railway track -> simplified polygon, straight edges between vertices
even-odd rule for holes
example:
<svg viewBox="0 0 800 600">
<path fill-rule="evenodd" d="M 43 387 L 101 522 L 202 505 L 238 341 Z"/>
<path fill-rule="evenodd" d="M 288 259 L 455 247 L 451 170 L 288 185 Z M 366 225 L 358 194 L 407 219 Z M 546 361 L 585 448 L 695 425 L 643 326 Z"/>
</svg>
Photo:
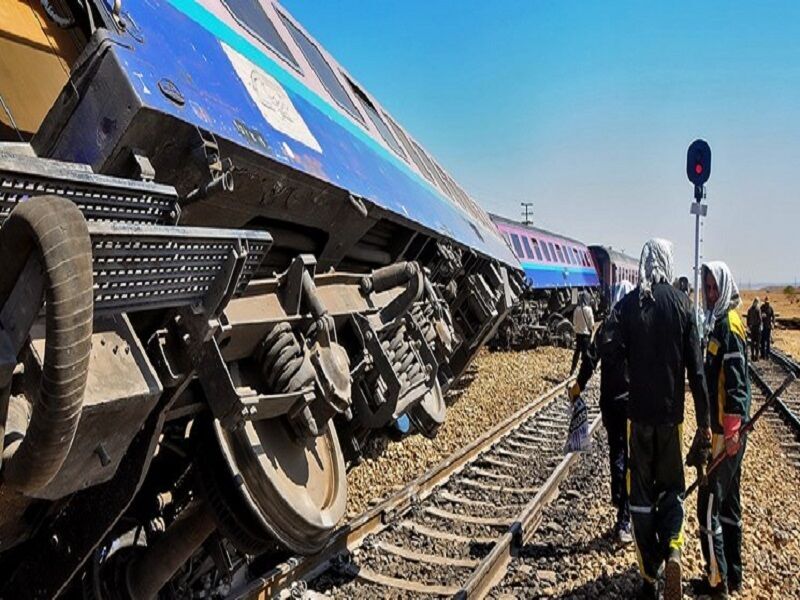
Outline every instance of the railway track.
<svg viewBox="0 0 800 600">
<path fill-rule="evenodd" d="M 572 378 L 558 384 L 456 454 L 452 455 L 374 508 L 342 527 L 323 551 L 315 556 L 289 559 L 243 588 L 232 591 L 230 598 L 301 597 L 307 589 L 346 598 L 435 596 L 481 598 L 502 579 L 517 548 L 531 540 L 546 505 L 558 492 L 558 486 L 579 456 L 562 452 L 568 429 L 568 401 L 564 392 Z M 594 389 L 587 390 L 590 430 L 594 433 L 600 421 Z"/>
<path fill-rule="evenodd" d="M 787 389 L 775 402 L 777 415 L 769 420 L 787 433 L 786 438 L 781 444 L 787 451 L 790 462 L 800 469 L 800 381 L 795 381 Z M 765 362 L 761 362 L 757 367 L 751 364 L 751 370 L 753 377 L 765 395 L 769 395 L 777 388 L 788 373 L 793 372 L 800 377 L 800 365 L 787 355 L 777 350 L 772 350 L 770 360 Z"/>
</svg>

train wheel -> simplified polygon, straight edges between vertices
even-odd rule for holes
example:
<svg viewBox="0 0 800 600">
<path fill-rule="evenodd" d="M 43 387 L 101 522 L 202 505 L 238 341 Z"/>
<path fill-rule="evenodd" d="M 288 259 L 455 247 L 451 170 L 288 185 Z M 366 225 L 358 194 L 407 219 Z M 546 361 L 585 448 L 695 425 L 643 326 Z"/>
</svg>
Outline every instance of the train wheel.
<svg viewBox="0 0 800 600">
<path fill-rule="evenodd" d="M 567 319 L 562 319 L 555 328 L 555 341 L 556 345 L 566 348 L 570 348 L 574 347 L 575 337 L 574 329 L 571 323 Z"/>
<path fill-rule="evenodd" d="M 432 388 L 423 398 L 420 402 L 409 411 L 409 417 L 417 430 L 424 436 L 428 438 L 434 438 L 439 427 L 443 424 L 446 416 L 446 406 L 443 393 L 437 380 Z"/>
<path fill-rule="evenodd" d="M 217 456 L 207 460 L 208 449 L 202 453 L 198 465 L 203 487 L 206 491 L 221 531 L 243 552 L 255 554 L 274 549 L 275 542 L 297 553 L 310 554 L 321 548 L 344 515 L 346 499 L 346 473 L 340 444 L 334 427 L 329 422 L 319 436 L 299 437 L 284 417 L 246 423 L 240 430 L 228 431 L 215 420 L 212 426 L 214 440 L 204 439 L 199 446 L 216 446 Z M 224 468 L 214 468 L 213 458 L 217 458 L 217 465 Z"/>
</svg>

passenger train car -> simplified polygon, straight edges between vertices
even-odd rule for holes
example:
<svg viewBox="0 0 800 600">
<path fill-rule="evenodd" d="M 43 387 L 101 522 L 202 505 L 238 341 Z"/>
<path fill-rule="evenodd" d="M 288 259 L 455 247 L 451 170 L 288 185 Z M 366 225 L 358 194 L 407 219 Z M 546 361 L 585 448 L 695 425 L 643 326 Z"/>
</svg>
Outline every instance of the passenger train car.
<svg viewBox="0 0 800 600">
<path fill-rule="evenodd" d="M 605 310 L 611 303 L 617 292 L 622 281 L 626 281 L 632 284 L 637 284 L 639 277 L 639 260 L 606 246 L 592 245 L 589 248 L 601 282 L 600 291 L 600 304 L 601 310 Z"/>
<path fill-rule="evenodd" d="M 219 598 L 248 587 L 277 555 L 314 552 L 322 547 L 344 514 L 347 468 L 374 450 L 387 435 L 435 435 L 445 416 L 443 395 L 494 332 L 519 295 L 519 260 L 482 209 L 408 131 L 276 1 L 259 0 L 2 0 L 0 11 L 0 166 L 1 247 L 17 257 L 0 268 L 1 320 L 15 323 L 3 370 L 0 416 L 7 413 L 0 490 L 0 598 L 51 597 L 69 593 L 97 599 L 114 597 Z M 555 274 L 576 272 L 586 259 L 546 238 Z M 38 402 L 41 372 L 70 373 L 47 403 Z M 40 230 L 42 214 L 64 225 Z M 65 282 L 78 287 L 57 303 Z M 81 327 L 54 327 L 77 316 Z M 64 330 L 81 337 L 65 346 Z M 36 317 L 45 295 L 47 319 Z M 76 362 L 69 347 L 84 352 Z"/>
<path fill-rule="evenodd" d="M 601 316 L 607 310 L 614 293 L 623 279 L 633 283 L 638 281 L 638 261 L 620 252 L 601 246 L 588 246 L 577 240 L 492 214 L 491 217 L 522 265 L 524 280 L 520 285 L 524 290 L 509 317 L 502 323 L 492 344 L 493 348 L 521 349 L 547 343 L 571 347 L 574 337 L 571 315 L 580 293 L 587 293 Z"/>
</svg>

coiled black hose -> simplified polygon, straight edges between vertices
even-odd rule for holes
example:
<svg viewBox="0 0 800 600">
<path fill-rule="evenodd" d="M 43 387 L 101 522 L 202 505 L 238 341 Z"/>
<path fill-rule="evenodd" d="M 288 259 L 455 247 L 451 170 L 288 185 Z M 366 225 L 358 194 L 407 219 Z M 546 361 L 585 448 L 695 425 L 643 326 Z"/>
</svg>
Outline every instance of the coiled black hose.
<svg viewBox="0 0 800 600">
<path fill-rule="evenodd" d="M 73 202 L 54 196 L 44 196 L 31 199 L 16 206 L 0 229 L 0 256 L 4 257 L 0 272 L 0 306 L 4 305 L 15 286 L 30 256 L 35 252 L 42 264 L 45 290 L 46 330 L 45 348 L 39 394 L 33 407 L 31 421 L 20 445 L 4 464 L 2 475 L 5 484 L 24 494 L 29 494 L 42 488 L 53 479 L 63 464 L 71 447 L 79 421 L 88 372 L 93 318 L 92 263 L 91 245 L 86 220 Z"/>
</svg>

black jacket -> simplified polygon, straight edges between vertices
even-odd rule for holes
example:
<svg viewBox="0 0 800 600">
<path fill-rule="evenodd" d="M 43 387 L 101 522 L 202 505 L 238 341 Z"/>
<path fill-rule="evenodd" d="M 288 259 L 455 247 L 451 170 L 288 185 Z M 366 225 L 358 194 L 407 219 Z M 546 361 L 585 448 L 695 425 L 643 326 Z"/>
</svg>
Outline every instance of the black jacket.
<svg viewBox="0 0 800 600">
<path fill-rule="evenodd" d="M 627 365 L 623 358 L 615 356 L 606 356 L 601 353 L 597 342 L 602 339 L 605 323 L 601 323 L 589 347 L 583 355 L 577 378 L 577 382 L 582 390 L 585 389 L 587 383 L 599 363 L 601 368 L 600 391 L 600 399 L 601 405 L 614 400 L 621 401 L 627 400 L 629 389 L 629 379 Z"/>
<path fill-rule="evenodd" d="M 653 298 L 645 299 L 640 308 L 640 288 L 636 289 L 624 297 L 616 306 L 606 321 L 600 345 L 602 354 L 627 359 L 630 381 L 628 416 L 634 422 L 655 425 L 678 425 L 684 420 L 685 371 L 694 399 L 698 426 L 707 427 L 709 423 L 709 401 L 703 366 L 703 358 L 696 318 L 687 296 L 667 283 L 659 283 L 652 287 Z"/>
<path fill-rule="evenodd" d="M 761 305 L 762 329 L 767 330 L 771 330 L 773 327 L 775 318 L 775 314 L 773 308 L 766 302 Z"/>
</svg>

